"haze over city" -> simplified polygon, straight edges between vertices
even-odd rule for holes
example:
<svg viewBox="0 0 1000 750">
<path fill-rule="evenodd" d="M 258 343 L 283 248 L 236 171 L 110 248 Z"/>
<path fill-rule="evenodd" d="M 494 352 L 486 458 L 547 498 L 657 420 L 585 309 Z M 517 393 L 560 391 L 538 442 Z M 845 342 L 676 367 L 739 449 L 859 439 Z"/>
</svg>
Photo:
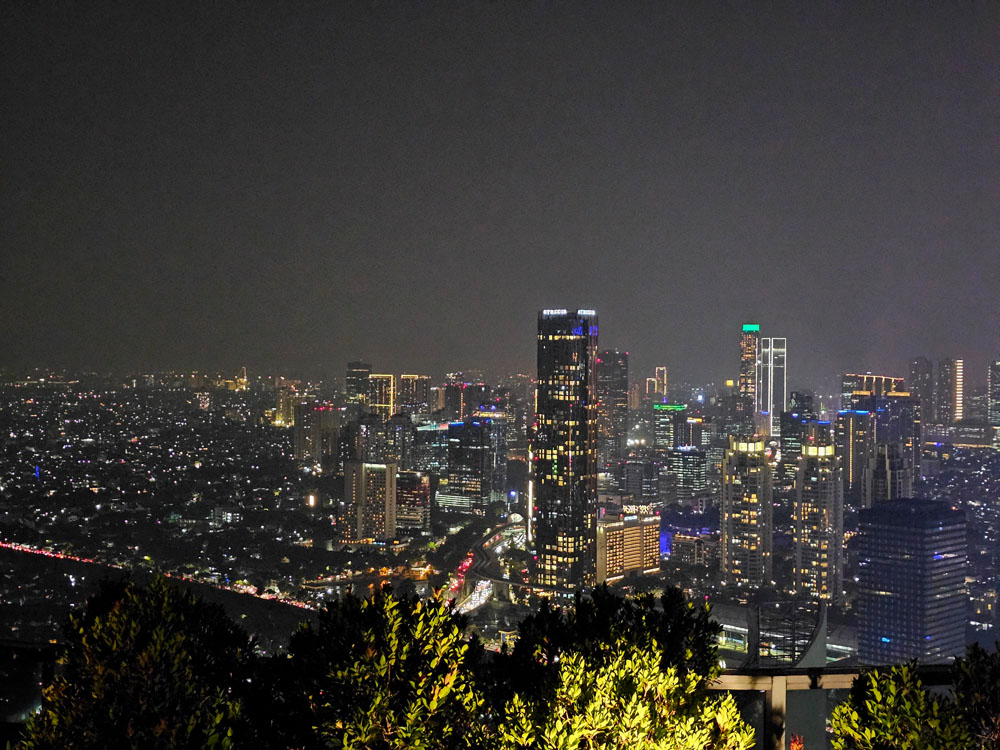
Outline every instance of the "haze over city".
<svg viewBox="0 0 1000 750">
<path fill-rule="evenodd" d="M 4 56 L 2 132 L 0 196 L 3 364 L 107 369 L 236 368 L 336 376 L 346 360 L 361 357 L 384 369 L 439 372 L 469 366 L 500 372 L 532 370 L 536 310 L 561 304 L 598 309 L 602 344 L 630 350 L 637 372 L 667 361 L 678 378 L 695 382 L 733 377 L 732 332 L 748 319 L 789 340 L 791 382 L 816 387 L 843 369 L 901 371 L 912 356 L 965 357 L 971 382 L 982 380 L 987 360 L 1000 350 L 1000 169 L 1000 12 L 995 4 L 888 7 L 866 4 L 709 5 L 696 3 L 454 4 L 178 4 L 166 13 L 135 5 L 4 3 L 0 28 Z"/>
</svg>

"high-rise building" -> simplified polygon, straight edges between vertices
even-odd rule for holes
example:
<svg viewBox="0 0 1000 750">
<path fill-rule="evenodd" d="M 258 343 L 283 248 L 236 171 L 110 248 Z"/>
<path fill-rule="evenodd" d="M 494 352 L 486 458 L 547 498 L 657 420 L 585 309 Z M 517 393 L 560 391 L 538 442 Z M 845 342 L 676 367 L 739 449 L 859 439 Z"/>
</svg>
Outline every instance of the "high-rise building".
<svg viewBox="0 0 1000 750">
<path fill-rule="evenodd" d="M 502 439 L 504 430 L 502 424 L 486 418 L 451 422 L 448 428 L 448 464 L 447 481 L 438 488 L 436 500 L 438 506 L 484 515 L 491 502 L 502 500 L 503 488 L 494 486 L 498 464 L 506 458 L 505 453 L 501 454 L 496 438 Z"/>
<path fill-rule="evenodd" d="M 396 522 L 397 528 L 404 528 L 412 531 L 423 532 L 430 530 L 431 514 L 431 489 L 430 476 L 424 472 L 408 471 L 398 471 L 396 477 Z"/>
<path fill-rule="evenodd" d="M 938 362 L 938 374 L 936 394 L 936 415 L 937 423 L 947 425 L 961 421 L 964 417 L 964 361 L 960 359 L 943 359 Z"/>
<path fill-rule="evenodd" d="M 396 413 L 385 424 L 385 460 L 395 462 L 400 470 L 408 470 L 413 467 L 414 457 L 414 448 L 416 437 L 416 429 L 409 415 L 405 413 Z"/>
<path fill-rule="evenodd" d="M 902 442 L 877 443 L 874 453 L 868 456 L 862 477 L 862 508 L 869 508 L 888 501 L 911 497 L 912 493 L 914 473 L 911 455 Z"/>
<path fill-rule="evenodd" d="M 748 432 L 753 430 L 754 416 L 758 410 L 759 400 L 760 340 L 760 326 L 756 324 L 743 324 L 740 346 L 740 364 L 737 391 L 738 399 L 736 405 L 740 421 Z"/>
<path fill-rule="evenodd" d="M 1000 358 L 989 365 L 987 376 L 987 422 L 993 427 L 994 435 L 994 445 L 1000 447 Z"/>
<path fill-rule="evenodd" d="M 786 371 L 787 351 L 787 342 L 785 338 L 761 338 L 760 343 L 760 363 L 758 387 L 760 393 L 758 399 L 758 411 L 768 415 L 768 435 L 777 436 L 780 432 L 780 415 L 785 410 L 787 402 L 787 375 Z"/>
<path fill-rule="evenodd" d="M 936 424 L 934 389 L 933 364 L 927 357 L 919 356 L 910 361 L 910 378 L 908 382 L 908 387 L 911 394 L 919 403 L 919 417 L 924 424 Z"/>
<path fill-rule="evenodd" d="M 410 374 L 401 374 L 399 383 L 398 402 L 399 407 L 410 413 L 428 413 L 430 405 L 430 379 L 428 375 Z"/>
<path fill-rule="evenodd" d="M 534 516 L 532 535 L 537 557 L 533 572 L 534 580 L 539 584 L 570 588 L 593 583 L 596 560 L 596 510 L 597 478 L 596 425 L 597 421 L 596 362 L 598 335 L 598 320 L 595 310 L 542 310 L 538 316 L 537 361 L 538 368 L 534 430 L 529 451 L 530 478 L 528 498 L 533 498 Z"/>
<path fill-rule="evenodd" d="M 914 471 L 914 478 L 919 477 L 921 459 L 923 426 L 921 414 L 921 402 L 912 393 L 904 391 L 896 391 L 876 400 L 876 442 L 882 443 L 895 442 L 902 443 L 910 465 Z"/>
<path fill-rule="evenodd" d="M 378 541 L 389 541 L 395 539 L 396 527 L 396 464 L 379 464 L 348 461 L 345 465 L 345 502 L 347 509 L 347 519 L 354 519 L 353 540 L 372 539 Z"/>
<path fill-rule="evenodd" d="M 683 503 L 688 502 L 695 497 L 706 493 L 708 489 L 707 478 L 707 458 L 705 452 L 692 446 L 686 446 L 671 450 L 667 455 L 667 465 L 671 474 L 675 476 L 675 489 L 674 498 L 676 502 Z"/>
<path fill-rule="evenodd" d="M 294 404 L 294 456 L 297 461 L 327 470 L 336 462 L 339 452 L 339 442 L 341 423 L 341 411 L 329 402 L 309 401 Z"/>
<path fill-rule="evenodd" d="M 368 395 L 366 403 L 369 410 L 377 415 L 384 421 L 388 421 L 396 412 L 396 383 L 394 374 L 373 374 L 368 375 Z"/>
<path fill-rule="evenodd" d="M 355 403 L 364 404 L 368 397 L 368 378 L 371 372 L 371 364 L 361 361 L 354 361 L 347 364 L 345 379 L 345 392 L 346 400 L 350 403 Z"/>
<path fill-rule="evenodd" d="M 722 502 L 720 511 L 722 572 L 725 583 L 732 586 L 755 587 L 769 585 L 772 579 L 773 519 L 772 479 L 763 441 L 755 438 L 730 436 L 730 448 L 725 453 L 722 469 Z"/>
<path fill-rule="evenodd" d="M 629 575 L 658 574 L 660 570 L 660 517 L 654 513 L 629 514 L 613 512 L 602 515 L 597 524 L 596 549 L 596 583 L 614 583 Z"/>
<path fill-rule="evenodd" d="M 356 419 L 349 422 L 342 431 L 342 453 L 345 461 L 351 460 L 366 463 L 381 463 L 386 460 L 388 453 L 388 439 L 386 423 L 377 414 L 370 413 L 362 415 Z"/>
<path fill-rule="evenodd" d="M 905 499 L 882 503 L 859 513 L 858 659 L 862 664 L 898 664 L 914 659 L 924 663 L 946 661 L 964 652 L 968 602 L 964 591 L 966 558 L 966 522 L 964 513 L 953 509 L 946 503 L 922 500 Z"/>
<path fill-rule="evenodd" d="M 864 373 L 845 373 L 842 383 L 841 406 L 842 410 L 860 409 L 867 410 L 873 409 L 873 399 L 880 397 L 892 392 L 903 390 L 904 381 L 902 377 Z"/>
<path fill-rule="evenodd" d="M 844 489 L 840 459 L 835 453 L 828 429 L 823 425 L 814 425 L 804 441 L 795 482 L 795 497 L 793 513 L 795 564 L 794 575 L 796 589 L 816 599 L 839 602 L 843 591 Z"/>
<path fill-rule="evenodd" d="M 870 411 L 858 409 L 850 409 L 838 411 L 835 427 L 835 452 L 840 457 L 843 474 L 845 501 L 859 508 L 863 500 L 862 493 L 864 468 L 873 445 L 873 417 Z"/>
<path fill-rule="evenodd" d="M 664 399 L 668 398 L 668 366 L 657 366 L 655 369 L 655 379 L 657 382 L 657 392 L 662 395 Z"/>
<path fill-rule="evenodd" d="M 652 405 L 654 442 L 654 448 L 661 452 L 670 450 L 678 445 L 677 437 L 679 432 L 683 431 L 680 427 L 686 420 L 686 404 L 655 403 Z"/>
<path fill-rule="evenodd" d="M 604 470 L 611 464 L 620 461 L 624 456 L 628 422 L 628 353 L 615 350 L 604 350 L 598 356 L 596 362 L 597 393 L 599 401 L 598 408 L 598 460 L 600 469 Z"/>
</svg>

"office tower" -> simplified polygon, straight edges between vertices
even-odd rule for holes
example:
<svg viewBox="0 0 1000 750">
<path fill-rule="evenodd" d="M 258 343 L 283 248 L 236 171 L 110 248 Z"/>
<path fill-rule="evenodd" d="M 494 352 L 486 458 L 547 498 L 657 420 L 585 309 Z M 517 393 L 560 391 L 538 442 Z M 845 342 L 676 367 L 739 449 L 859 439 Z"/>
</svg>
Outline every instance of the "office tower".
<svg viewBox="0 0 1000 750">
<path fill-rule="evenodd" d="M 706 493 L 708 489 L 707 478 L 707 458 L 705 452 L 692 446 L 674 448 L 667 455 L 667 465 L 671 474 L 675 477 L 674 500 L 679 503 L 687 503 L 697 496 Z"/>
<path fill-rule="evenodd" d="M 746 431 L 753 431 L 754 414 L 758 411 L 759 397 L 760 340 L 760 326 L 756 324 L 743 324 L 740 347 L 740 366 L 737 387 L 737 400 L 736 405 L 739 421 Z"/>
<path fill-rule="evenodd" d="M 349 460 L 366 463 L 380 463 L 386 460 L 388 437 L 386 430 L 386 424 L 379 415 L 371 413 L 361 415 L 358 419 L 350 421 L 342 431 L 343 456 L 345 461 Z"/>
<path fill-rule="evenodd" d="M 619 485 L 619 491 L 633 496 L 635 502 L 639 503 L 655 501 L 659 496 L 659 475 L 658 466 L 653 461 L 635 460 L 627 460 L 622 468 L 621 481 Z"/>
<path fill-rule="evenodd" d="M 628 353 L 615 350 L 604 350 L 598 356 L 596 362 L 596 373 L 598 402 L 598 462 L 600 470 L 605 470 L 610 464 L 619 462 L 624 456 L 628 422 Z"/>
<path fill-rule="evenodd" d="M 875 418 L 876 422 L 875 435 L 877 443 L 899 442 L 903 446 L 908 462 L 914 473 L 914 478 L 919 476 L 921 456 L 923 428 L 921 414 L 921 402 L 910 392 L 896 390 L 876 400 Z"/>
<path fill-rule="evenodd" d="M 385 460 L 395 462 L 400 470 L 409 470 L 413 467 L 416 429 L 409 415 L 405 413 L 396 413 L 385 424 Z"/>
<path fill-rule="evenodd" d="M 645 397 L 654 401 L 660 400 L 659 383 L 655 377 L 647 377 L 645 380 Z"/>
<path fill-rule="evenodd" d="M 655 368 L 655 379 L 657 382 L 657 392 L 663 396 L 665 401 L 668 397 L 668 366 L 659 366 Z"/>
<path fill-rule="evenodd" d="M 844 499 L 844 488 L 840 458 L 836 456 L 829 431 L 826 426 L 816 424 L 809 430 L 803 443 L 796 476 L 793 514 L 795 565 L 794 573 L 796 590 L 801 593 L 807 593 L 813 598 L 836 602 L 841 600 L 843 589 Z"/>
<path fill-rule="evenodd" d="M 964 513 L 941 502 L 907 499 L 880 504 L 859 513 L 859 545 L 858 658 L 862 664 L 898 664 L 914 659 L 924 663 L 945 661 L 964 652 L 968 603 L 964 589 L 966 557 L 966 522 Z"/>
<path fill-rule="evenodd" d="M 769 585 L 772 579 L 773 514 L 771 473 L 765 453 L 765 441 L 752 438 L 731 436 L 729 448 L 725 452 L 722 469 L 722 501 L 720 515 L 723 580 L 729 586 L 754 587 Z"/>
<path fill-rule="evenodd" d="M 369 374 L 368 379 L 368 391 L 367 406 L 370 411 L 376 414 L 386 423 L 396 412 L 396 389 L 395 376 L 391 374 Z"/>
<path fill-rule="evenodd" d="M 371 364 L 360 361 L 354 361 L 347 364 L 345 379 L 345 395 L 348 403 L 365 404 L 368 397 L 368 378 L 371 373 Z"/>
<path fill-rule="evenodd" d="M 560 309 L 541 311 L 538 316 L 536 412 L 534 429 L 529 451 L 530 478 L 529 493 L 535 509 L 533 536 L 537 557 L 533 571 L 535 583 L 569 588 L 592 584 L 596 562 L 596 497 L 597 483 L 596 430 L 597 402 L 595 365 L 599 324 L 594 310 L 579 310 L 574 313 Z"/>
<path fill-rule="evenodd" d="M 919 417 L 924 424 L 936 424 L 933 370 L 933 364 L 928 358 L 921 356 L 910 361 L 910 378 L 908 382 L 908 390 L 919 403 L 920 410 Z"/>
<path fill-rule="evenodd" d="M 395 537 L 396 529 L 396 465 L 392 463 L 367 463 L 349 460 L 345 465 L 345 501 L 348 511 L 348 516 L 354 520 L 354 540 L 392 541 Z"/>
<path fill-rule="evenodd" d="M 415 470 L 433 474 L 440 477 L 447 472 L 448 464 L 448 423 L 434 423 L 417 426 L 416 431 L 412 465 Z"/>
<path fill-rule="evenodd" d="M 791 487 L 797 473 L 802 450 L 803 441 L 817 430 L 824 430 L 827 434 L 831 433 L 829 422 L 817 420 L 812 412 L 784 411 L 780 417 L 780 463 L 779 468 L 780 478 L 786 489 Z"/>
<path fill-rule="evenodd" d="M 874 454 L 868 456 L 863 474 L 862 497 L 862 508 L 868 508 L 892 500 L 896 500 L 912 496 L 914 471 L 911 456 L 902 442 L 889 442 L 876 444 Z"/>
<path fill-rule="evenodd" d="M 841 410 L 870 410 L 874 408 L 872 400 L 892 392 L 903 390 L 904 379 L 900 377 L 867 373 L 845 373 L 842 381 Z"/>
<path fill-rule="evenodd" d="M 780 431 L 780 414 L 785 410 L 787 402 L 787 376 L 786 372 L 787 350 L 786 338 L 761 338 L 760 343 L 760 355 L 758 411 L 768 415 L 767 434 L 777 436 Z"/>
<path fill-rule="evenodd" d="M 301 463 L 317 467 L 321 470 L 328 470 L 336 464 L 339 454 L 339 440 L 341 424 L 341 411 L 328 402 L 313 401 L 295 404 L 293 411 L 294 415 L 294 458 Z"/>
<path fill-rule="evenodd" d="M 797 413 L 804 418 L 815 418 L 817 415 L 814 410 L 814 394 L 808 392 L 796 391 L 792 391 L 789 395 L 787 411 Z"/>
<path fill-rule="evenodd" d="M 447 480 L 439 487 L 436 499 L 438 506 L 484 515 L 491 502 L 501 501 L 504 489 L 495 487 L 495 477 L 499 463 L 505 460 L 505 455 L 498 455 L 499 447 L 502 443 L 503 426 L 489 419 L 471 419 L 449 423 L 448 431 L 448 463 Z"/>
<path fill-rule="evenodd" d="M 987 423 L 993 427 L 993 439 L 994 445 L 1000 447 L 1000 358 L 989 365 L 987 376 Z"/>
<path fill-rule="evenodd" d="M 654 448 L 660 451 L 667 451 L 677 446 L 676 437 L 679 431 L 678 424 L 686 420 L 686 404 L 653 403 L 653 418 Z"/>
<path fill-rule="evenodd" d="M 660 516 L 652 513 L 628 514 L 617 512 L 602 513 L 597 523 L 596 550 L 596 583 L 614 583 L 630 575 L 660 574 Z"/>
<path fill-rule="evenodd" d="M 295 405 L 307 400 L 293 388 L 288 387 L 279 389 L 277 395 L 277 402 L 273 422 L 273 426 L 290 427 L 294 426 L 295 418 Z"/>
<path fill-rule="evenodd" d="M 427 473 L 414 471 L 398 471 L 396 477 L 396 523 L 397 529 L 405 529 L 417 532 L 425 532 L 430 530 L 431 503 L 431 490 L 430 477 Z"/>
<path fill-rule="evenodd" d="M 842 410 L 838 413 L 835 428 L 835 452 L 840 457 L 843 473 L 845 501 L 855 507 L 860 507 L 863 499 L 862 492 L 864 468 L 873 445 L 873 421 L 872 413 L 866 410 Z"/>
<path fill-rule="evenodd" d="M 938 376 L 936 394 L 936 418 L 938 424 L 949 425 L 962 420 L 964 416 L 964 361 L 960 359 L 945 359 L 938 362 Z"/>
<path fill-rule="evenodd" d="M 408 374 L 401 374 L 400 379 L 398 396 L 397 400 L 400 408 L 410 413 L 428 413 L 430 405 L 430 380 L 428 375 Z"/>
<path fill-rule="evenodd" d="M 692 446 L 701 446 L 706 443 L 707 436 L 706 427 L 703 418 L 678 415 L 674 425 L 674 447 L 678 448 Z"/>
</svg>

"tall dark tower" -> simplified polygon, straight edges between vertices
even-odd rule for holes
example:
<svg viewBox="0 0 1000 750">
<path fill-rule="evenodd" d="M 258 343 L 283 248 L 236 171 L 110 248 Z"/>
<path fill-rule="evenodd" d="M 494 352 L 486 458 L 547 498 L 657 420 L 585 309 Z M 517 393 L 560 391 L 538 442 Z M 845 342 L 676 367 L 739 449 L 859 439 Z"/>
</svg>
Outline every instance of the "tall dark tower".
<svg viewBox="0 0 1000 750">
<path fill-rule="evenodd" d="M 933 368 L 932 362 L 927 358 L 922 356 L 912 359 L 910 365 L 910 377 L 908 383 L 908 388 L 913 397 L 919 401 L 920 410 L 919 414 L 921 421 L 925 424 L 935 424 L 935 408 Z"/>
<path fill-rule="evenodd" d="M 596 312 L 591 310 L 548 309 L 538 314 L 537 364 L 538 368 L 534 429 L 529 450 L 531 473 L 529 496 L 533 494 L 534 517 L 533 536 L 536 553 L 533 575 L 536 584 L 569 588 L 593 584 L 596 560 L 597 442 L 597 394 L 596 371 L 598 324 Z"/>
<path fill-rule="evenodd" d="M 628 417 L 628 353 L 615 350 L 604 350 L 598 356 L 596 362 L 597 391 L 599 400 L 598 409 L 598 453 L 599 467 L 602 472 L 609 464 L 618 462 L 624 455 Z"/>
<path fill-rule="evenodd" d="M 348 402 L 364 404 L 367 400 L 369 386 L 368 379 L 371 373 L 371 364 L 360 361 L 348 362 L 345 375 L 345 394 Z"/>
</svg>

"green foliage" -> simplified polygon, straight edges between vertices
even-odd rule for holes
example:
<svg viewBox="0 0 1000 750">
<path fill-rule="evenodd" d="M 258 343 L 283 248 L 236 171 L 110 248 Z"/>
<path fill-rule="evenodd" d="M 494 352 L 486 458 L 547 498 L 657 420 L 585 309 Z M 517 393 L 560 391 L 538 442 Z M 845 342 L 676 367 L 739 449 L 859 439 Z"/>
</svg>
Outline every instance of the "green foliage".
<svg viewBox="0 0 1000 750">
<path fill-rule="evenodd" d="M 580 653 L 570 654 L 558 662 L 558 674 L 554 697 L 538 706 L 516 694 L 507 708 L 505 719 L 500 728 L 500 747 L 506 750 L 529 748 L 540 750 L 582 750 L 586 748 L 651 748 L 655 750 L 748 750 L 754 746 L 753 732 L 742 721 L 730 695 L 709 698 L 698 675 L 691 673 L 683 675 L 674 666 L 663 670 L 654 642 L 651 648 L 628 647 L 596 665 Z"/>
<path fill-rule="evenodd" d="M 437 599 L 400 599 L 382 591 L 369 600 L 350 596 L 330 606 L 322 617 L 318 631 L 306 626 L 296 637 L 293 660 L 320 663 L 325 673 L 318 676 L 312 667 L 312 691 L 309 697 L 315 728 L 331 747 L 348 749 L 474 747 L 483 739 L 478 723 L 478 712 L 482 703 L 465 663 L 468 647 L 461 625 L 448 605 Z"/>
<path fill-rule="evenodd" d="M 859 677 L 848 700 L 836 708 L 831 719 L 833 734 L 832 744 L 835 750 L 953 750 L 976 747 L 968 728 L 950 701 L 936 699 L 925 690 L 912 664 L 893 667 L 888 671 L 875 670 Z"/>
<path fill-rule="evenodd" d="M 976 741 L 976 746 L 989 750 L 1000 750 L 1000 643 L 992 653 L 986 651 L 976 643 L 969 646 L 965 657 L 956 660 L 952 670 L 952 676 L 955 705 Z"/>
<path fill-rule="evenodd" d="M 42 710 L 29 721 L 21 748 L 31 750 L 46 748 L 229 748 L 241 734 L 240 702 L 231 695 L 252 649 L 247 634 L 226 617 L 221 608 L 204 603 L 159 576 L 146 588 L 130 580 L 104 584 L 99 594 L 89 600 L 84 611 L 71 614 L 64 629 L 65 653 L 60 657 L 58 677 L 45 689 Z"/>
</svg>

